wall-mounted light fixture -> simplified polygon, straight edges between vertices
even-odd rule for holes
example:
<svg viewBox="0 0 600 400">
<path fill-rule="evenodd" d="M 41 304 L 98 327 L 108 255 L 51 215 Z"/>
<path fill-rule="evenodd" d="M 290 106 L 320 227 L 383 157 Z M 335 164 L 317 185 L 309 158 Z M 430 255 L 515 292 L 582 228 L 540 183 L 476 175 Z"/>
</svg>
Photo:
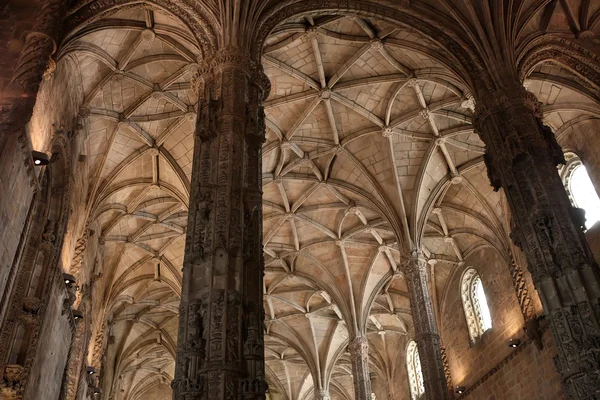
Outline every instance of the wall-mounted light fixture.
<svg viewBox="0 0 600 400">
<path fill-rule="evenodd" d="M 455 393 L 460 394 L 464 393 L 466 389 L 465 386 L 456 386 L 455 391 Z"/>
<path fill-rule="evenodd" d="M 72 285 L 74 284 L 76 280 L 75 276 L 74 276 L 70 274 L 64 273 L 63 274 L 64 283 L 67 285 Z"/>
<path fill-rule="evenodd" d="M 96 394 L 101 394 L 103 393 L 102 389 L 98 387 L 94 387 L 93 389 L 93 393 Z"/>
<path fill-rule="evenodd" d="M 512 348 L 514 348 L 518 347 L 521 343 L 520 339 L 510 339 L 508 343 L 508 346 Z"/>
<path fill-rule="evenodd" d="M 73 316 L 75 320 L 78 320 L 83 319 L 84 316 L 82 312 L 78 310 L 72 310 Z"/>
<path fill-rule="evenodd" d="M 89 366 L 87 368 L 87 374 L 89 375 L 93 375 L 97 373 L 97 369 L 93 367 Z"/>
<path fill-rule="evenodd" d="M 32 150 L 32 156 L 34 164 L 34 165 L 39 166 L 45 165 L 49 164 L 50 160 L 48 155 L 42 152 L 39 152 L 34 150 L 33 152 Z"/>
</svg>

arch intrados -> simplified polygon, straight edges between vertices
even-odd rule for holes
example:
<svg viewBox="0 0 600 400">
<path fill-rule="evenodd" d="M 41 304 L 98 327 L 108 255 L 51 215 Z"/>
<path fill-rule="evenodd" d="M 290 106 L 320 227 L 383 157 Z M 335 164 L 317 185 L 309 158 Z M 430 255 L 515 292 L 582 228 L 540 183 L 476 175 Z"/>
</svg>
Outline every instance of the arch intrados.
<svg viewBox="0 0 600 400">
<path fill-rule="evenodd" d="M 143 274 L 131 279 L 124 282 L 117 286 L 113 286 L 111 289 L 112 293 L 108 301 L 111 302 L 118 296 L 122 294 L 125 290 L 146 280 L 151 281 L 155 278 L 153 274 Z M 161 282 L 166 284 L 173 289 L 173 290 L 177 295 L 181 296 L 181 288 L 179 285 L 164 277 L 161 277 Z"/>
<path fill-rule="evenodd" d="M 113 14 L 126 8 L 130 8 L 143 7 L 144 5 L 154 7 L 158 9 L 183 23 L 194 38 L 197 46 L 203 56 L 216 48 L 216 36 L 210 27 L 210 23 L 206 20 L 205 16 L 200 13 L 194 12 L 192 7 L 182 7 L 172 0 L 95 0 L 78 9 L 73 13 L 67 17 L 64 23 L 64 34 L 61 43 L 66 42 L 81 29 L 101 19 L 108 17 Z"/>
<path fill-rule="evenodd" d="M 63 47 L 67 47 L 72 43 L 88 35 L 106 30 L 122 29 L 136 31 L 142 31 L 146 29 L 146 24 L 142 21 L 113 18 L 104 18 L 92 23 L 73 33 L 69 37 L 64 39 Z M 162 35 L 172 36 L 188 44 L 201 53 L 193 36 L 189 30 L 187 31 L 178 27 L 168 26 L 161 24 L 155 24 L 153 29 Z"/>
<path fill-rule="evenodd" d="M 304 342 L 299 336 L 297 336 L 295 331 L 286 324 L 280 324 L 285 326 L 289 332 L 290 331 L 297 341 L 288 340 L 286 336 L 281 335 L 271 330 L 269 333 L 265 333 L 265 338 L 270 337 L 291 348 L 295 350 L 302 358 L 305 362 L 308 368 L 308 372 L 313 376 L 317 375 L 316 373 L 317 369 L 312 357 L 307 356 L 310 354 L 310 350 L 305 351 L 306 344 Z M 301 345 L 302 347 L 298 346 Z"/>
<path fill-rule="evenodd" d="M 251 54 L 256 57 L 262 53 L 262 49 L 268 36 L 275 31 L 276 27 L 294 18 L 309 14 L 353 16 L 368 18 L 374 18 L 416 31 L 432 42 L 437 44 L 442 48 L 452 47 L 453 53 L 449 55 L 454 58 L 453 62 L 460 68 L 452 68 L 458 77 L 463 76 L 468 78 L 467 69 L 456 56 L 456 51 L 461 52 L 460 57 L 469 64 L 473 71 L 478 70 L 475 61 L 471 59 L 463 45 L 422 17 L 418 18 L 407 10 L 388 7 L 379 1 L 359 0 L 354 2 L 350 5 L 326 0 L 316 3 L 293 0 L 279 2 L 264 13 L 258 24 L 261 28 L 256 36 L 255 44 Z M 464 83 L 466 87 L 474 87 L 466 80 Z M 444 44 L 440 39 L 446 40 Z"/>
<path fill-rule="evenodd" d="M 559 65 L 581 79 L 594 87 L 596 91 L 600 88 L 600 78 L 595 79 L 591 79 L 581 71 L 590 70 L 594 71 L 597 77 L 600 73 L 600 69 L 592 66 L 599 63 L 600 60 L 593 54 L 571 42 L 558 42 L 554 39 L 550 42 L 544 42 L 545 37 L 540 40 L 534 41 L 533 45 L 523 49 L 518 58 L 518 69 L 521 80 L 530 75 L 537 66 L 546 62 L 551 62 Z M 562 61 L 559 57 L 563 57 Z"/>
</svg>

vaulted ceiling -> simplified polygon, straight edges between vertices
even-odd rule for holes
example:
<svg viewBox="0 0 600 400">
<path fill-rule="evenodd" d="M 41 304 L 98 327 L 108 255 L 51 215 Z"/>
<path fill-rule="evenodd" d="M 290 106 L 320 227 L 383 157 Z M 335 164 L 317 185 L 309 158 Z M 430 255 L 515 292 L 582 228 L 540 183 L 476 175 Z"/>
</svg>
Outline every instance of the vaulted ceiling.
<svg viewBox="0 0 600 400">
<path fill-rule="evenodd" d="M 263 239 L 265 258 L 266 369 L 271 391 L 291 400 L 310 398 L 315 389 L 328 389 L 334 399 L 353 398 L 351 369 L 347 345 L 350 337 L 367 334 L 371 347 L 372 371 L 395 384 L 398 398 L 407 397 L 403 349 L 414 331 L 406 284 L 400 266 L 406 243 L 422 244 L 431 262 L 434 303 L 439 314 L 449 278 L 471 253 L 483 246 L 492 246 L 505 255 L 509 245 L 506 233 L 507 214 L 502 195 L 491 190 L 482 160 L 484 146 L 472 128 L 473 103 L 469 90 L 453 72 L 448 50 L 415 30 L 371 18 L 307 14 L 281 23 L 271 34 L 264 47 L 263 64 L 273 86 L 266 104 L 267 140 L 263 148 Z M 88 196 L 89 219 L 99 226 L 105 244 L 98 272 L 103 286 L 104 317 L 109 321 L 111 375 L 105 393 L 120 393 L 120 399 L 140 399 L 152 392 L 168 398 L 168 385 L 173 376 L 182 265 L 190 186 L 196 95 L 190 88 L 191 73 L 202 52 L 185 24 L 156 7 L 138 5 L 119 10 L 69 34 L 58 57 L 74 59 L 83 79 L 83 108 L 89 110 L 87 152 L 92 188 Z M 545 105 L 546 120 L 557 132 L 571 129 L 579 120 L 599 117 L 598 99 L 581 95 L 571 74 L 557 66 L 539 65 L 526 82 Z M 522 7 L 533 13 L 522 29 L 569 32 L 596 29 L 600 5 L 574 8 L 572 0 L 541 2 L 545 7 Z M 478 2 L 445 1 L 448 19 L 461 20 L 465 30 L 480 31 L 476 26 L 461 19 L 460 14 L 474 17 L 483 11 Z"/>
</svg>

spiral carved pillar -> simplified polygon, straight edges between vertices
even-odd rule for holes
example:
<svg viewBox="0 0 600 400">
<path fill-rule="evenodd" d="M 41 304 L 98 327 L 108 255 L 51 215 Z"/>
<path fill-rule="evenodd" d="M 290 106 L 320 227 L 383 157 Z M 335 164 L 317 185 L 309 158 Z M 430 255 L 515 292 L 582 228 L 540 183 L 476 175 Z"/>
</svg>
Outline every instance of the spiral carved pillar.
<svg viewBox="0 0 600 400">
<path fill-rule="evenodd" d="M 476 106 L 475 125 L 486 146 L 485 161 L 491 183 L 495 190 L 504 189 L 515 226 L 510 236 L 524 252 L 553 335 L 557 350 L 556 362 L 568 399 L 600 399 L 600 283 L 598 269 L 583 233 L 584 220 L 582 211 L 572 207 L 557 170 L 557 165 L 564 162 L 563 153 L 551 129 L 543 124 L 537 99 L 520 85 L 516 84 L 491 95 L 483 96 Z"/>
<path fill-rule="evenodd" d="M 187 233 L 183 272 L 183 282 L 175 378 L 173 382 L 173 400 L 208 399 L 264 399 L 266 384 L 264 372 L 263 306 L 262 210 L 261 147 L 265 136 L 264 115 L 262 103 L 269 90 L 269 83 L 261 68 L 243 54 L 220 53 L 202 64 L 197 77 L 199 100 Z"/>
<path fill-rule="evenodd" d="M 437 328 L 433 306 L 428 282 L 427 263 L 420 251 L 405 255 L 403 263 L 403 270 L 407 279 L 415 330 L 415 338 L 420 358 L 425 391 L 425 400 L 445 400 L 449 398 L 442 357 L 440 337 Z"/>
</svg>

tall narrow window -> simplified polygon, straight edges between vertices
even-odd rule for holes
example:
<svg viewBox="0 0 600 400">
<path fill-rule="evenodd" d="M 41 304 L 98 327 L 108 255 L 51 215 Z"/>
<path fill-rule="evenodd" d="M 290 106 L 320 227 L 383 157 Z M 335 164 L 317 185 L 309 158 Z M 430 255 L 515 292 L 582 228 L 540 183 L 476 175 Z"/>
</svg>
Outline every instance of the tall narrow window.
<svg viewBox="0 0 600 400">
<path fill-rule="evenodd" d="M 420 399 L 424 393 L 424 386 L 420 360 L 417 345 L 415 341 L 411 341 L 408 345 L 407 350 L 407 366 L 409 378 L 411 395 L 411 400 L 416 400 Z"/>
<path fill-rule="evenodd" d="M 584 166 L 581 164 L 573 169 L 569 182 L 569 187 L 573 202 L 576 207 L 581 208 L 585 210 L 586 223 L 585 224 L 588 229 L 592 227 L 596 222 L 600 220 L 600 201 L 592 182 Z"/>
<path fill-rule="evenodd" d="M 474 268 L 469 268 L 463 274 L 461 281 L 461 295 L 466 319 L 468 326 L 471 343 L 475 343 L 483 334 L 487 330 L 491 329 L 492 325 L 492 321 L 483 285 L 480 276 Z"/>
<path fill-rule="evenodd" d="M 573 153 L 565 153 L 565 159 L 568 163 L 559 169 L 560 174 L 567 192 L 573 205 L 584 210 L 586 219 L 585 224 L 586 228 L 591 228 L 596 222 L 600 221 L 600 199 L 590 178 L 585 167 L 577 155 Z"/>
</svg>

